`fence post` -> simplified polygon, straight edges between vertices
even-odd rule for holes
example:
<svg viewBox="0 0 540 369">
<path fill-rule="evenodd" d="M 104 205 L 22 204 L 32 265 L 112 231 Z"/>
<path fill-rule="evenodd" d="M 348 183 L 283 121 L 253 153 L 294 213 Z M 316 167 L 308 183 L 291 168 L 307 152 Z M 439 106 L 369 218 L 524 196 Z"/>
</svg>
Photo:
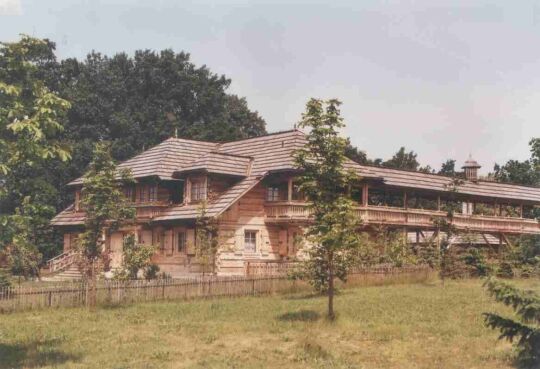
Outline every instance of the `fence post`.
<svg viewBox="0 0 540 369">
<path fill-rule="evenodd" d="M 49 291 L 48 296 L 48 306 L 51 307 L 52 305 L 52 291 Z"/>
<path fill-rule="evenodd" d="M 162 283 L 162 299 L 165 299 L 165 278 Z"/>
<path fill-rule="evenodd" d="M 255 293 L 255 280 L 253 277 L 252 282 L 252 294 L 254 297 Z"/>
</svg>

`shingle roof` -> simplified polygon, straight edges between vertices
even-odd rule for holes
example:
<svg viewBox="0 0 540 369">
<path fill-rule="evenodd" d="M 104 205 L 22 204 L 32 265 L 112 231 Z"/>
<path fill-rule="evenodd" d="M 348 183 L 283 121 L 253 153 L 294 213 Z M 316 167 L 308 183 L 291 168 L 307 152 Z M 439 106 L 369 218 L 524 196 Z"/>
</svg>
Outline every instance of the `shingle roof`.
<svg viewBox="0 0 540 369">
<path fill-rule="evenodd" d="M 85 217 L 85 213 L 81 212 L 75 212 L 73 204 L 72 204 L 54 217 L 51 221 L 51 225 L 56 226 L 80 225 L 84 224 Z"/>
<path fill-rule="evenodd" d="M 307 143 L 305 134 L 298 130 L 291 130 L 253 138 L 223 143 L 218 143 L 172 138 L 120 164 L 118 168 L 130 168 L 134 178 L 156 176 L 164 180 L 173 179 L 175 174 L 197 170 L 204 170 L 211 173 L 229 174 L 245 178 L 232 187 L 207 207 L 209 215 L 218 215 L 225 210 L 270 172 L 295 169 L 293 154 L 295 150 L 302 148 Z M 387 185 L 404 188 L 446 192 L 453 178 L 439 175 L 362 165 L 347 159 L 344 167 L 354 170 L 360 177 L 381 180 Z M 483 181 L 464 181 L 463 185 L 458 187 L 458 192 L 462 194 L 498 199 L 540 203 L 540 188 Z M 198 212 L 198 205 L 178 205 L 166 209 L 156 220 L 162 220 L 194 218 Z M 75 214 L 66 210 L 54 217 L 53 225 L 74 224 L 81 221 L 76 215 L 69 220 L 68 213 Z M 83 178 L 79 178 L 69 184 L 81 184 Z"/>
<path fill-rule="evenodd" d="M 219 144 L 208 142 L 174 138 L 170 138 L 156 146 L 139 154 L 132 158 L 119 164 L 116 168 L 120 169 L 127 168 L 131 169 L 132 176 L 137 179 L 152 176 L 156 176 L 164 180 L 172 179 L 173 172 L 183 166 L 187 165 L 216 148 Z M 78 185 L 83 183 L 83 176 L 69 183 L 69 185 Z"/>
<path fill-rule="evenodd" d="M 191 163 L 174 172 L 174 176 L 181 175 L 185 173 L 196 171 L 203 171 L 209 173 L 221 174 L 242 177 L 248 176 L 251 169 L 251 163 L 253 159 L 252 157 L 242 156 L 225 153 L 215 152 L 211 152 L 203 156 L 202 156 Z"/>
<path fill-rule="evenodd" d="M 476 181 L 476 182 L 464 180 L 462 185 L 458 185 L 457 192 L 461 194 L 508 200 L 516 200 L 540 203 L 540 188 L 487 181 Z M 448 187 L 452 181 L 451 177 L 434 174 L 432 174 L 379 167 L 368 167 L 375 175 L 384 179 L 384 183 L 388 185 L 413 189 L 432 190 L 430 191 L 444 192 L 448 192 Z"/>
</svg>

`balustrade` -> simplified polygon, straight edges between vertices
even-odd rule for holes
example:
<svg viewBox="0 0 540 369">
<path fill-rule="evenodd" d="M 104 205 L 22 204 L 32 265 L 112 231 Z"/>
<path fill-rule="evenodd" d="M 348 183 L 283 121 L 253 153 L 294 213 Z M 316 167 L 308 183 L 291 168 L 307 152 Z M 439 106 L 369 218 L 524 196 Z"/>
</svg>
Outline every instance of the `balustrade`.
<svg viewBox="0 0 540 369">
<path fill-rule="evenodd" d="M 434 220 L 448 217 L 447 213 L 442 211 L 372 206 L 366 207 L 359 207 L 355 209 L 356 215 L 361 218 L 364 224 L 403 226 L 430 228 L 434 228 Z M 452 220 L 453 225 L 460 229 L 466 229 L 474 231 L 492 232 L 540 234 L 540 223 L 533 219 L 502 217 L 478 215 L 471 215 L 455 214 Z M 310 211 L 307 203 L 284 202 L 266 203 L 266 216 L 268 222 L 299 221 L 308 221 L 310 216 Z"/>
</svg>

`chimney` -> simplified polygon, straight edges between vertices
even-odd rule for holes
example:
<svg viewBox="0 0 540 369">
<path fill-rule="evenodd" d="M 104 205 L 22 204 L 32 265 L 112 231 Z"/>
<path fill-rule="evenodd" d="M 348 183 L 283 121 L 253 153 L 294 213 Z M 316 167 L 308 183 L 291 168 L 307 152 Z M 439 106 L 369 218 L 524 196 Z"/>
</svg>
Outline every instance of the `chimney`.
<svg viewBox="0 0 540 369">
<path fill-rule="evenodd" d="M 466 179 L 474 182 L 478 181 L 478 170 L 481 166 L 469 155 L 469 157 L 462 167 L 464 171 Z"/>
</svg>

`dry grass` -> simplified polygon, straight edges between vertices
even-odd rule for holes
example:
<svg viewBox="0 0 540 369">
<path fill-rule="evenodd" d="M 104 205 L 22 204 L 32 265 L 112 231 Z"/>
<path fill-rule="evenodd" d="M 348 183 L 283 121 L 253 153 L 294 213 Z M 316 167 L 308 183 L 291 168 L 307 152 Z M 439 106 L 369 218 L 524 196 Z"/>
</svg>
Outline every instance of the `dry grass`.
<svg viewBox="0 0 540 369">
<path fill-rule="evenodd" d="M 0 315 L 0 368 L 262 368 L 449 368 L 512 368 L 512 350 L 509 344 L 497 341 L 497 334 L 483 327 L 481 313 L 485 311 L 510 312 L 505 308 L 493 303 L 482 290 L 480 280 L 454 282 L 383 286 L 345 289 L 336 301 L 338 320 L 333 324 L 324 319 L 326 299 L 307 295 L 294 295 L 185 302 L 161 302 L 111 308 L 101 308 L 93 312 L 82 309 L 62 309 Z M 520 285 L 538 288 L 538 281 L 518 281 Z"/>
</svg>

